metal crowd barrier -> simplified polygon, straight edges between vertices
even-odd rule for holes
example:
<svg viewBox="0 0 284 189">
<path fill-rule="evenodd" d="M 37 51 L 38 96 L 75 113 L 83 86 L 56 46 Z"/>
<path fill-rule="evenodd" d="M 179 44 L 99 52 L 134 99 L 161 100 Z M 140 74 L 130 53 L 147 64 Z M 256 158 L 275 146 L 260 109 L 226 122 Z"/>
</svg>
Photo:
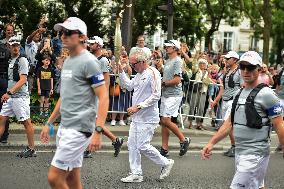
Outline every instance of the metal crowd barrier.
<svg viewBox="0 0 284 189">
<path fill-rule="evenodd" d="M 218 103 L 217 108 L 211 110 L 216 115 L 212 117 L 208 115 L 208 111 L 204 112 L 206 110 L 205 107 L 209 100 L 208 96 L 212 96 L 213 101 L 217 95 L 220 88 L 220 84 L 211 84 L 207 86 L 210 91 L 210 95 L 207 95 L 209 91 L 204 89 L 205 84 L 202 84 L 202 82 L 194 80 L 190 80 L 189 82 L 183 82 L 183 100 L 180 106 L 178 115 L 180 119 L 181 126 L 184 130 L 184 123 L 186 119 L 205 119 L 217 121 L 222 121 L 222 119 L 216 117 L 217 112 L 214 111 L 220 111 L 220 106 Z M 110 104 L 108 113 L 120 113 L 127 114 L 127 108 L 131 106 L 131 99 L 132 93 L 126 90 L 122 90 L 118 96 L 109 96 Z M 114 87 L 119 84 L 123 88 L 123 84 L 118 83 L 111 79 L 111 86 Z M 118 78 L 118 74 L 110 74 L 110 76 L 116 79 Z M 130 78 L 134 78 L 134 75 L 131 75 Z M 210 106 L 209 102 L 207 110 Z M 200 84 L 202 87 L 198 87 Z"/>
<path fill-rule="evenodd" d="M 214 83 L 208 84 L 202 83 L 201 81 L 191 80 L 188 81 L 190 82 L 184 82 L 183 85 L 183 100 L 179 110 L 179 114 L 181 126 L 184 130 L 184 123 L 187 118 L 193 122 L 193 119 L 197 120 L 206 119 L 216 121 L 224 121 L 220 118 L 221 116 L 221 107 L 220 103 L 216 105 L 217 106 L 212 109 L 210 107 L 210 99 L 214 100 L 217 96 L 219 92 L 221 84 L 212 84 Z M 212 115 L 208 115 L 211 110 Z"/>
</svg>

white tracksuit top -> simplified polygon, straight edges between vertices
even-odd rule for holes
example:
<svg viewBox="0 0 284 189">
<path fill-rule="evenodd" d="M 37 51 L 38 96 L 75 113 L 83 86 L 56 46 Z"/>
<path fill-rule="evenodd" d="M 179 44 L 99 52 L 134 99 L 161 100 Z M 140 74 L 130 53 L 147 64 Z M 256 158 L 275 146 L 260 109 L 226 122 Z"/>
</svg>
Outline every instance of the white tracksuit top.
<svg viewBox="0 0 284 189">
<path fill-rule="evenodd" d="M 141 73 L 137 73 L 132 80 L 129 79 L 125 72 L 123 72 L 119 75 L 121 84 L 124 87 L 129 91 L 133 91 L 132 102 L 132 106 L 140 105 L 142 108 L 136 113 L 132 115 L 132 121 L 138 123 L 159 123 L 159 115 L 158 102 L 160 98 L 161 94 L 161 76 L 158 70 L 152 67 L 149 67 Z"/>
</svg>

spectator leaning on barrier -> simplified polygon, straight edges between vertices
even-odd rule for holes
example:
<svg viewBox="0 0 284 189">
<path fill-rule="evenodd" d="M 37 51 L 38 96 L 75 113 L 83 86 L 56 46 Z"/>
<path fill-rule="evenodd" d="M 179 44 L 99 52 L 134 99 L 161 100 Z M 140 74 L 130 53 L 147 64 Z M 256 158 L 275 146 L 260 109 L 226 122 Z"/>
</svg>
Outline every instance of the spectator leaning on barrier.
<svg viewBox="0 0 284 189">
<path fill-rule="evenodd" d="M 120 89 L 118 90 L 120 91 L 118 96 L 111 96 L 110 99 L 110 105 L 111 111 L 126 112 L 129 106 L 131 96 L 130 92 L 125 89 L 125 85 L 124 87 L 123 84 L 120 83 L 117 77 L 113 77 L 117 79 L 116 80 L 117 85 Z M 127 73 L 128 77 L 131 77 L 132 71 L 132 69 L 130 65 L 129 66 L 129 61 L 128 56 L 126 51 L 121 52 L 120 61 L 121 66 L 125 73 Z M 124 113 L 114 113 L 116 112 L 112 113 L 112 117 L 111 126 L 115 126 L 116 124 L 116 120 L 117 114 L 119 117 L 119 125 L 121 126 L 125 126 L 124 118 L 126 114 Z M 116 73 L 117 73 L 117 71 L 113 72 Z"/>
<path fill-rule="evenodd" d="M 223 86 L 221 86 L 220 90 L 218 95 L 212 104 L 212 107 L 215 107 L 218 103 L 221 98 L 222 98 L 222 118 L 224 121 L 228 118 L 230 110 L 231 105 L 233 101 L 233 97 L 236 93 L 241 87 L 243 83 L 243 79 L 242 79 L 238 64 L 239 56 L 235 51 L 229 51 L 224 57 L 226 60 L 226 72 L 223 78 Z M 228 151 L 224 153 L 224 155 L 230 157 L 234 157 L 235 151 L 235 142 L 233 134 L 233 129 L 229 135 L 231 143 L 231 147 Z"/>
<path fill-rule="evenodd" d="M 252 51 L 248 51 L 241 56 L 240 63 L 241 75 L 244 81 L 244 88 L 238 90 L 237 94 L 234 94 L 234 100 L 228 117 L 217 133 L 213 136 L 206 146 L 202 149 L 202 158 L 205 159 L 209 158 L 212 154 L 213 146 L 223 139 L 233 130 L 236 142 L 235 174 L 230 187 L 232 189 L 246 188 L 259 189 L 259 188 L 264 189 L 264 180 L 269 161 L 270 147 L 270 138 L 271 123 L 275 129 L 281 144 L 284 145 L 284 127 L 282 113 L 282 108 L 279 100 L 276 94 L 266 85 L 259 82 L 258 79 L 262 64 L 262 60 L 258 53 Z"/>
<path fill-rule="evenodd" d="M 146 53 L 140 49 L 135 49 L 130 56 L 130 64 L 137 73 L 131 81 L 124 71 L 122 66 L 119 66 L 120 78 L 121 84 L 125 86 L 128 90 L 133 92 L 132 106 L 127 110 L 130 115 L 132 115 L 132 122 L 130 126 L 128 142 L 129 155 L 130 171 L 130 175 L 120 180 L 123 182 L 142 182 L 143 180 L 141 164 L 141 154 L 144 155 L 155 163 L 161 166 L 160 179 L 163 179 L 169 175 L 174 163 L 174 160 L 168 159 L 162 156 L 157 149 L 150 144 L 154 133 L 155 128 L 159 126 L 159 117 L 158 100 L 160 99 L 161 91 L 161 78 L 158 70 L 148 65 L 148 59 Z"/>
<path fill-rule="evenodd" d="M 190 142 L 190 138 L 185 137 L 176 124 L 171 121 L 171 117 L 177 117 L 179 108 L 181 104 L 183 95 L 181 80 L 182 74 L 182 59 L 178 56 L 178 52 L 180 49 L 180 42 L 176 40 L 170 40 L 169 42 L 164 44 L 169 58 L 165 63 L 164 68 L 164 72 L 162 82 L 162 92 L 160 114 L 161 118 L 160 122 L 162 126 L 162 146 L 160 152 L 164 157 L 169 155 L 168 147 L 169 137 L 169 132 L 171 131 L 179 138 L 180 142 L 180 151 L 179 155 L 182 156 L 186 154 L 188 150 Z"/>
<path fill-rule="evenodd" d="M 189 98 L 188 96 L 189 104 L 190 108 L 189 115 L 192 115 L 203 116 L 204 107 L 205 105 L 208 86 L 212 81 L 209 76 L 209 74 L 207 70 L 208 63 L 206 59 L 202 58 L 201 58 L 197 61 L 198 65 L 198 69 L 197 70 L 193 69 L 192 71 L 195 76 L 195 80 L 192 85 L 192 87 L 189 87 Z M 196 118 L 196 122 L 197 124 L 196 128 L 200 130 L 204 129 L 201 118 Z M 192 123 L 193 117 L 189 117 L 189 128 L 193 127 L 192 126 Z M 195 115 L 195 111 L 196 109 L 196 113 Z"/>
<path fill-rule="evenodd" d="M 5 124 L 9 117 L 16 117 L 18 121 L 23 123 L 25 127 L 27 135 L 28 142 L 28 146 L 21 152 L 16 155 L 19 157 L 33 157 L 37 155 L 34 149 L 34 129 L 30 117 L 30 99 L 28 91 L 27 81 L 28 69 L 28 60 L 20 55 L 20 42 L 17 38 L 13 37 L 9 39 L 11 57 L 9 61 L 8 78 L 8 92 L 1 97 L 1 101 L 3 104 L 0 115 L 0 135 L 2 136 L 5 128 Z"/>
</svg>

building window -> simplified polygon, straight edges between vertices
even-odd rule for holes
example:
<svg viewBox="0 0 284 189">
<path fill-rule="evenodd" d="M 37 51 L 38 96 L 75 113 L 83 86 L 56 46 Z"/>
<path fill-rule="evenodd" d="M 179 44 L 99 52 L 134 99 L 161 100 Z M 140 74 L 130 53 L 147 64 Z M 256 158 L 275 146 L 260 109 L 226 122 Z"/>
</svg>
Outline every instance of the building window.
<svg viewBox="0 0 284 189">
<path fill-rule="evenodd" d="M 252 37 L 251 44 L 251 50 L 258 51 L 259 49 L 259 38 L 255 37 Z"/>
<path fill-rule="evenodd" d="M 223 51 L 226 52 L 232 50 L 233 42 L 233 32 L 224 32 L 223 45 Z"/>
</svg>

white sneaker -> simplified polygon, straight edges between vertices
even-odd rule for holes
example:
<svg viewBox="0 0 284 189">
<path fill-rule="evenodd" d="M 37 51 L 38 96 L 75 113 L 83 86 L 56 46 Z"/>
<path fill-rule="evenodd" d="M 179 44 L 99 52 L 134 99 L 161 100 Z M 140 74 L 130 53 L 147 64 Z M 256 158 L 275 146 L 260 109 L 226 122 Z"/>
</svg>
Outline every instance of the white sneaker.
<svg viewBox="0 0 284 189">
<path fill-rule="evenodd" d="M 125 122 L 122 120 L 120 120 L 119 123 L 120 126 L 126 126 Z"/>
<path fill-rule="evenodd" d="M 162 166 L 160 177 L 161 180 L 168 176 L 169 176 L 171 170 L 174 164 L 174 160 L 170 159 L 168 159 L 169 161 L 168 165 L 167 165 L 163 167 Z"/>
<path fill-rule="evenodd" d="M 112 120 L 110 125 L 113 126 L 117 125 L 116 124 L 116 121 L 114 120 Z"/>
<path fill-rule="evenodd" d="M 126 183 L 141 182 L 143 181 L 143 176 L 134 174 L 130 174 L 130 175 L 126 177 L 121 179 L 122 182 Z"/>
</svg>

